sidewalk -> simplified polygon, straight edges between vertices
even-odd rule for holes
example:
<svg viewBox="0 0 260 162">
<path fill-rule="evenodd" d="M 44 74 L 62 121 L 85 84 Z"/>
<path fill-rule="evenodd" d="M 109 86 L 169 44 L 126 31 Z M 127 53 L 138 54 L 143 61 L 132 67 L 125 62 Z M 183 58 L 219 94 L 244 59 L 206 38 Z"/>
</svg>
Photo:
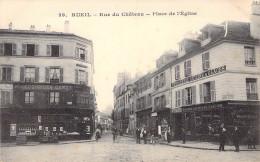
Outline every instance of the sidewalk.
<svg viewBox="0 0 260 162">
<path fill-rule="evenodd" d="M 192 149 L 209 150 L 218 150 L 219 146 L 219 144 L 215 142 L 210 142 L 192 141 L 186 141 L 185 145 L 184 143 L 183 145 L 182 141 L 173 141 L 170 143 L 166 143 L 168 142 L 162 139 L 159 139 L 157 142 L 158 144 L 171 146 L 174 147 L 188 148 Z M 256 149 L 249 149 L 248 150 L 247 145 L 241 145 L 240 147 L 240 151 L 260 151 L 260 145 L 256 145 Z M 232 145 L 225 145 L 225 151 L 235 151 L 235 147 Z M 123 135 L 126 137 L 135 138 L 134 136 L 130 135 Z M 150 143 L 150 139 L 148 137 L 147 141 Z"/>
<path fill-rule="evenodd" d="M 46 143 L 32 142 L 28 142 L 25 144 L 16 144 L 16 142 L 2 143 L 1 142 L 0 147 L 6 147 L 21 146 L 30 146 L 45 145 L 61 145 L 75 143 L 83 143 L 97 141 L 92 139 L 91 139 L 89 140 L 80 140 L 64 141 L 60 141 L 57 143 Z"/>
</svg>

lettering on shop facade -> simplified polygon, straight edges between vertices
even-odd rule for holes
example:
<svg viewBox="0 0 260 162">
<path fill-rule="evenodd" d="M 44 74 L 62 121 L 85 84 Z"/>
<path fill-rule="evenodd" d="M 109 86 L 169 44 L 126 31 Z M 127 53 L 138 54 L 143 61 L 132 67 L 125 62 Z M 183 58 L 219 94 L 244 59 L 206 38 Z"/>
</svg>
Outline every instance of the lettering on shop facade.
<svg viewBox="0 0 260 162">
<path fill-rule="evenodd" d="M 72 86 L 62 85 L 14 85 L 14 89 L 31 90 L 71 90 L 72 88 Z"/>
<path fill-rule="evenodd" d="M 207 110 L 219 108 L 223 108 L 223 105 L 221 104 L 213 104 L 215 105 L 210 105 L 200 106 L 194 107 L 182 108 L 183 110 L 183 112 L 200 111 Z"/>
<path fill-rule="evenodd" d="M 193 81 L 209 76 L 220 73 L 226 71 L 226 65 L 224 65 L 222 66 L 217 68 L 211 69 L 196 75 L 184 78 L 184 79 L 176 81 L 170 85 L 172 86 L 170 87 L 174 87 L 178 85 Z"/>
<path fill-rule="evenodd" d="M 238 125 L 247 126 L 251 126 L 256 122 L 258 117 L 256 109 L 250 108 L 238 108 L 232 112 L 231 115 L 235 124 Z"/>
</svg>

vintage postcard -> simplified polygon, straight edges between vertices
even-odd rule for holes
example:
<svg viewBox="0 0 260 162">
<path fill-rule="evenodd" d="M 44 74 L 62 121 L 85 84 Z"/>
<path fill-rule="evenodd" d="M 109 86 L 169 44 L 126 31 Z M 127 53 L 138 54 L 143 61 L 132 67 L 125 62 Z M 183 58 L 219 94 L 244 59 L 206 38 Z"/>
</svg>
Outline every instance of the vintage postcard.
<svg viewBox="0 0 260 162">
<path fill-rule="evenodd" d="M 195 1 L 185 0 L 150 0 L 127 0 L 123 1 L 115 0 L 108 1 L 102 0 L 93 1 L 87 0 L 12 0 L 0 0 L 0 137 L 1 141 L 0 154 L 0 161 L 30 161 L 85 161 L 89 162 L 126 161 L 132 162 L 183 161 L 260 161 L 259 129 L 260 105 L 260 0 L 199 0 Z"/>
</svg>

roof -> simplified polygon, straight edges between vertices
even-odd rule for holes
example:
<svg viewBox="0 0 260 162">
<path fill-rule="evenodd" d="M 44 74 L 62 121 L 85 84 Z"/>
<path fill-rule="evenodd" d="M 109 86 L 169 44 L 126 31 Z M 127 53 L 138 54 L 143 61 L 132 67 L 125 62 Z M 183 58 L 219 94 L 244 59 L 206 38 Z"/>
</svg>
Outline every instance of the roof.
<svg viewBox="0 0 260 162">
<path fill-rule="evenodd" d="M 217 32 L 219 33 L 213 34 L 213 36 L 210 42 L 206 45 L 201 47 L 200 43 L 189 50 L 191 51 L 186 51 L 185 55 L 175 60 L 171 61 L 165 65 L 158 69 L 158 70 L 151 74 L 151 78 L 159 73 L 160 73 L 166 69 L 187 59 L 195 55 L 205 51 L 221 43 L 226 41 L 240 43 L 255 44 L 259 44 L 259 39 L 255 39 L 250 36 L 250 23 L 246 22 L 242 22 L 228 21 L 227 23 L 228 28 L 226 38 L 225 35 L 226 30 L 223 28 L 224 29 Z M 222 22 L 221 25 L 225 24 L 227 22 Z M 216 26 L 221 26 L 219 25 L 213 25 Z"/>
<path fill-rule="evenodd" d="M 44 31 L 30 30 L 17 30 L 11 29 L 13 30 L 9 29 L 0 29 L 0 34 L 21 34 L 36 35 L 41 35 L 56 36 L 70 36 L 75 37 L 86 40 L 87 41 L 92 43 L 92 41 L 87 39 L 83 37 L 78 36 L 73 33 L 69 33 L 57 32 L 53 31 L 49 32 Z"/>
</svg>

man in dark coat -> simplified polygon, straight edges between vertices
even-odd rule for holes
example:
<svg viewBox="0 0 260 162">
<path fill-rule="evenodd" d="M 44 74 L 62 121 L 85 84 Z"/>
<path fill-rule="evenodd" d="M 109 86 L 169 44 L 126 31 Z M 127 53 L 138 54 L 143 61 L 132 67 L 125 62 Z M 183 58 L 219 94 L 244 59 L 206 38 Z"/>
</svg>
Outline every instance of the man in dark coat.
<svg viewBox="0 0 260 162">
<path fill-rule="evenodd" d="M 224 149 L 226 138 L 226 128 L 224 127 L 224 123 L 222 123 L 220 129 L 219 128 L 220 138 L 220 142 L 219 151 L 224 151 Z"/>
<path fill-rule="evenodd" d="M 142 134 L 143 134 L 144 144 L 147 144 L 147 132 L 146 128 L 144 128 Z"/>
<path fill-rule="evenodd" d="M 141 132 L 140 128 L 137 128 L 136 133 L 136 143 L 139 143 L 140 145 L 140 136 Z"/>
<path fill-rule="evenodd" d="M 182 128 L 182 136 L 183 144 L 187 143 L 186 142 L 186 132 L 184 128 Z"/>
<path fill-rule="evenodd" d="M 235 126 L 234 129 L 233 136 L 233 140 L 235 148 L 236 149 L 235 152 L 239 152 L 239 132 L 237 126 Z"/>
<path fill-rule="evenodd" d="M 113 127 L 112 131 L 113 137 L 113 142 L 115 142 L 117 134 L 118 131 L 116 127 Z"/>
</svg>

